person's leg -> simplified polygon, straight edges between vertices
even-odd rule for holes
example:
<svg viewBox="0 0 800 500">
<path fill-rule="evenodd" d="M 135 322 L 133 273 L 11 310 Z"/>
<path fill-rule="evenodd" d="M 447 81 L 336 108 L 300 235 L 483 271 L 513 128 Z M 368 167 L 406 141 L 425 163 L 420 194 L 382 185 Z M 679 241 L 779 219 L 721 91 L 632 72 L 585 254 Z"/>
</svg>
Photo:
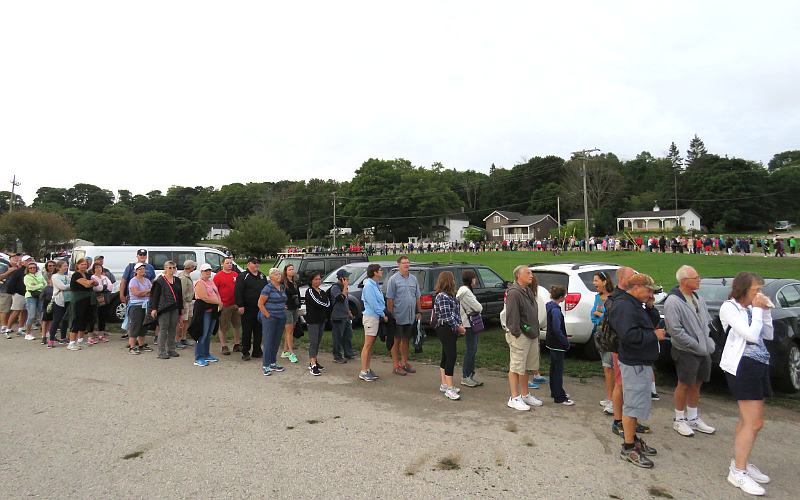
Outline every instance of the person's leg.
<svg viewBox="0 0 800 500">
<path fill-rule="evenodd" d="M 57 304 L 53 303 L 53 320 L 50 326 L 49 337 L 52 342 L 56 341 L 56 333 L 61 323 L 65 313 L 67 309 Z"/>
<path fill-rule="evenodd" d="M 758 434 L 763 427 L 763 418 L 764 400 L 742 400 L 738 402 L 740 413 L 740 417 L 736 428 L 735 439 L 735 465 L 738 470 L 746 470 L 749 457 Z"/>
<path fill-rule="evenodd" d="M 178 320 L 180 316 L 177 310 L 169 311 L 169 321 L 166 329 L 161 329 L 162 334 L 166 331 L 167 343 L 166 345 L 168 354 L 172 356 L 176 355 L 176 340 Z"/>
<path fill-rule="evenodd" d="M 128 308 L 129 319 L 128 323 L 129 345 L 130 348 L 136 347 L 138 341 L 141 346 L 143 343 L 143 339 L 139 340 L 139 333 L 144 319 L 145 311 L 140 305 L 135 305 Z"/>
<path fill-rule="evenodd" d="M 621 422 L 622 418 L 623 396 L 623 387 L 617 353 L 612 353 L 613 368 L 615 379 L 615 385 L 612 393 L 613 415 L 614 422 Z"/>
<path fill-rule="evenodd" d="M 294 334 L 293 336 L 295 326 L 294 315 L 291 320 L 287 320 L 286 324 L 284 328 L 284 351 L 290 353 L 294 353 Z"/>
<path fill-rule="evenodd" d="M 450 328 L 446 328 L 443 344 L 443 350 L 445 353 L 445 365 L 444 367 L 445 383 L 448 387 L 454 387 L 453 378 L 457 355 L 457 334 L 453 332 Z"/>
<path fill-rule="evenodd" d="M 167 339 L 172 333 L 169 328 L 170 324 L 170 313 L 165 312 L 158 315 L 157 319 L 160 331 L 157 341 L 157 352 L 159 357 L 168 358 L 169 356 L 167 344 Z"/>
<path fill-rule="evenodd" d="M 477 348 L 478 334 L 472 332 L 472 328 L 466 328 L 465 339 L 466 346 L 465 347 L 465 351 L 462 368 L 462 379 L 470 378 L 474 376 L 475 368 L 475 359 Z"/>
<path fill-rule="evenodd" d="M 270 337 L 270 330 L 271 326 L 269 325 L 268 318 L 262 318 L 261 325 L 263 344 L 259 350 L 261 351 L 262 355 L 262 367 L 269 367 L 269 357 L 268 357 Z M 255 352 L 255 345 L 254 350 Z"/>
<path fill-rule="evenodd" d="M 405 337 L 400 340 L 400 346 L 401 366 L 405 367 L 409 364 L 410 346 L 410 337 Z"/>
<path fill-rule="evenodd" d="M 98 307 L 97 314 L 98 329 L 102 334 L 106 334 L 106 319 L 108 312 L 108 305 L 102 305 L 104 306 Z"/>
<path fill-rule="evenodd" d="M 254 347 L 253 343 L 255 331 L 256 329 L 260 330 L 261 326 L 258 321 L 255 311 L 251 308 L 247 307 L 242 316 L 242 351 L 243 355 L 251 353 L 251 349 Z"/>
<path fill-rule="evenodd" d="M 203 314 L 203 328 L 201 337 L 198 340 L 195 345 L 195 362 L 204 361 L 205 357 L 204 350 L 204 345 L 206 338 L 209 334 L 210 313 L 205 311 Z"/>
<path fill-rule="evenodd" d="M 224 351 L 227 350 L 227 334 L 231 327 L 231 313 L 234 308 L 228 307 L 222 308 L 219 318 L 220 326 L 218 330 L 218 341 L 222 350 Z"/>
<path fill-rule="evenodd" d="M 689 386 L 686 384 L 679 381 L 675 389 L 674 394 L 675 410 L 680 412 L 684 412 L 686 408 L 687 400 L 687 394 L 689 390 Z"/>
<path fill-rule="evenodd" d="M 271 318 L 274 323 L 274 334 L 272 338 L 271 351 L 271 358 L 273 364 L 277 364 L 278 351 L 280 348 L 285 327 L 286 318 L 284 317 L 279 318 Z"/>
<path fill-rule="evenodd" d="M 364 340 L 364 344 L 362 348 L 361 355 L 361 370 L 366 371 L 370 370 L 371 364 L 372 352 L 376 336 L 369 336 L 365 335 Z"/>
<path fill-rule="evenodd" d="M 308 324 L 309 342 L 309 352 L 310 364 L 313 365 L 317 364 L 317 359 L 318 351 L 322 335 L 324 324 Z"/>
<path fill-rule="evenodd" d="M 520 392 L 519 388 L 520 384 L 520 380 L 523 376 L 520 374 L 510 371 L 509 370 L 508 376 L 509 386 L 512 399 L 520 396 Z"/>
<path fill-rule="evenodd" d="M 344 320 L 332 320 L 332 353 L 335 360 L 339 360 L 343 359 L 342 335 L 344 328 Z"/>
<path fill-rule="evenodd" d="M 238 308 L 234 304 L 231 308 L 231 317 L 230 317 L 233 330 L 233 341 L 234 347 L 238 346 L 241 347 L 241 336 L 242 330 L 241 317 L 238 312 Z"/>
<path fill-rule="evenodd" d="M 27 313 L 27 317 L 24 326 L 26 334 L 30 334 L 34 321 L 36 317 L 36 312 L 38 305 L 38 300 L 33 297 L 25 297 L 25 305 Z"/>
<path fill-rule="evenodd" d="M 256 309 L 253 313 L 255 320 L 256 327 L 253 329 L 252 356 L 254 357 L 263 359 L 263 335 L 264 331 L 262 327 L 260 327 L 258 319 L 258 310 Z"/>
<path fill-rule="evenodd" d="M 346 358 L 351 359 L 355 358 L 355 352 L 354 352 L 352 343 L 353 335 L 352 321 L 346 319 L 342 336 L 342 341 L 343 353 Z"/>
<path fill-rule="evenodd" d="M 604 380 L 606 392 L 606 398 L 609 402 L 613 400 L 614 381 L 613 368 L 603 368 L 604 376 Z"/>
</svg>

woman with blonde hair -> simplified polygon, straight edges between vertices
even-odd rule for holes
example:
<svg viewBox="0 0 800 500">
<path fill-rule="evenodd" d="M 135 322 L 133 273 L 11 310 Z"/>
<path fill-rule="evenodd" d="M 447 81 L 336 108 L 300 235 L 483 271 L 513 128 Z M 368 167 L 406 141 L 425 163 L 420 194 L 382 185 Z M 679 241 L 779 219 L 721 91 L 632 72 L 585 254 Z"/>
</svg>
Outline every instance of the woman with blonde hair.
<svg viewBox="0 0 800 500">
<path fill-rule="evenodd" d="M 444 271 L 439 274 L 435 287 L 435 294 L 433 309 L 433 323 L 437 336 L 442 344 L 442 353 L 440 365 L 440 385 L 439 390 L 450 400 L 460 400 L 460 391 L 453 385 L 453 375 L 456 362 L 457 350 L 457 337 L 465 334 L 465 329 L 462 325 L 459 302 L 456 298 L 456 289 L 454 275 L 449 271 Z"/>
</svg>

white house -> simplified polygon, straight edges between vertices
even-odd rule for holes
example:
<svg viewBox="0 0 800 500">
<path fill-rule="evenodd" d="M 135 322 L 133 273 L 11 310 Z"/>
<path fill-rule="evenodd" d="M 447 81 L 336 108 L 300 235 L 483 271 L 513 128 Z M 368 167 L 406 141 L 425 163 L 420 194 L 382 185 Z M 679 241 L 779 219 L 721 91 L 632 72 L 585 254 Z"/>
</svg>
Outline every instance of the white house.
<svg viewBox="0 0 800 500">
<path fill-rule="evenodd" d="M 224 238 L 230 234 L 231 228 L 226 224 L 213 224 L 210 229 L 208 234 L 206 238 L 208 240 L 216 240 Z"/>
<path fill-rule="evenodd" d="M 464 241 L 464 230 L 469 226 L 469 220 L 467 216 L 462 214 L 454 214 L 435 218 L 431 222 L 431 229 L 430 238 L 435 240 L 449 242 L 459 242 Z"/>
<path fill-rule="evenodd" d="M 617 217 L 617 228 L 621 231 L 625 230 L 640 231 L 657 231 L 673 229 L 677 226 L 681 226 L 685 230 L 690 230 L 701 231 L 701 218 L 693 209 L 661 210 L 656 203 L 652 211 L 638 211 L 626 212 Z"/>
</svg>

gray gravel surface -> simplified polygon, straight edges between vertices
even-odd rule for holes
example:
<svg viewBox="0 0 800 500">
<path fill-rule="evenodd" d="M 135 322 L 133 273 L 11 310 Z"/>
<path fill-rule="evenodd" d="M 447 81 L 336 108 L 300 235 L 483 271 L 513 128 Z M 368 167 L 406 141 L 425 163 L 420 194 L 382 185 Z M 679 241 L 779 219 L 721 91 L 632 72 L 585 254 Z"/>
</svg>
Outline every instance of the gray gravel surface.
<svg viewBox="0 0 800 500">
<path fill-rule="evenodd" d="M 0 429 L 0 498 L 215 498 L 219 497 L 336 498 L 654 498 L 746 498 L 725 481 L 737 416 L 735 401 L 706 397 L 700 407 L 705 420 L 718 428 L 717 435 L 683 438 L 672 430 L 671 390 L 663 387 L 662 402 L 656 402 L 648 443 L 659 449 L 655 470 L 642 470 L 619 460 L 620 438 L 610 432 L 611 419 L 600 412 L 601 380 L 566 379 L 566 388 L 577 403 L 574 407 L 555 406 L 550 399 L 533 412 L 517 412 L 505 407 L 507 386 L 503 374 L 479 373 L 487 385 L 475 389 L 463 388 L 463 400 L 453 403 L 438 393 L 438 367 L 418 365 L 419 373 L 405 377 L 391 375 L 391 362 L 378 358 L 373 367 L 382 378 L 374 384 L 357 380 L 357 361 L 335 366 L 328 354 L 319 359 L 328 368 L 322 377 L 311 377 L 305 368 L 306 357 L 280 374 L 263 378 L 258 361 L 242 362 L 235 353 L 206 368 L 192 366 L 193 350 L 183 350 L 180 359 L 160 360 L 152 353 L 129 357 L 121 339 L 72 353 L 62 348 L 47 350 L 38 342 L 0 339 L 0 418 L 4 424 Z M 800 419 L 794 410 L 768 407 L 766 426 L 757 443 L 753 461 L 774 478 L 767 488 L 769 498 L 796 498 Z M 536 392 L 541 398 L 548 394 L 544 387 Z"/>
</svg>

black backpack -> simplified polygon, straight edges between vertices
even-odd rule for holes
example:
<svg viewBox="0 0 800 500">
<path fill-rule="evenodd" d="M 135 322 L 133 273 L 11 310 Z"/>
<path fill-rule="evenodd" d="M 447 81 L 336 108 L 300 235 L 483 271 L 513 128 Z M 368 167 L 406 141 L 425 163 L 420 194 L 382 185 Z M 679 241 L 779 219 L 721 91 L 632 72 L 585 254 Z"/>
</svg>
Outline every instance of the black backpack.
<svg viewBox="0 0 800 500">
<path fill-rule="evenodd" d="M 601 320 L 598 342 L 601 349 L 605 352 L 618 353 L 619 339 L 617 334 L 610 325 L 610 314 L 613 308 L 613 299 L 608 301 L 607 299 L 605 312 L 602 322 Z"/>
</svg>

